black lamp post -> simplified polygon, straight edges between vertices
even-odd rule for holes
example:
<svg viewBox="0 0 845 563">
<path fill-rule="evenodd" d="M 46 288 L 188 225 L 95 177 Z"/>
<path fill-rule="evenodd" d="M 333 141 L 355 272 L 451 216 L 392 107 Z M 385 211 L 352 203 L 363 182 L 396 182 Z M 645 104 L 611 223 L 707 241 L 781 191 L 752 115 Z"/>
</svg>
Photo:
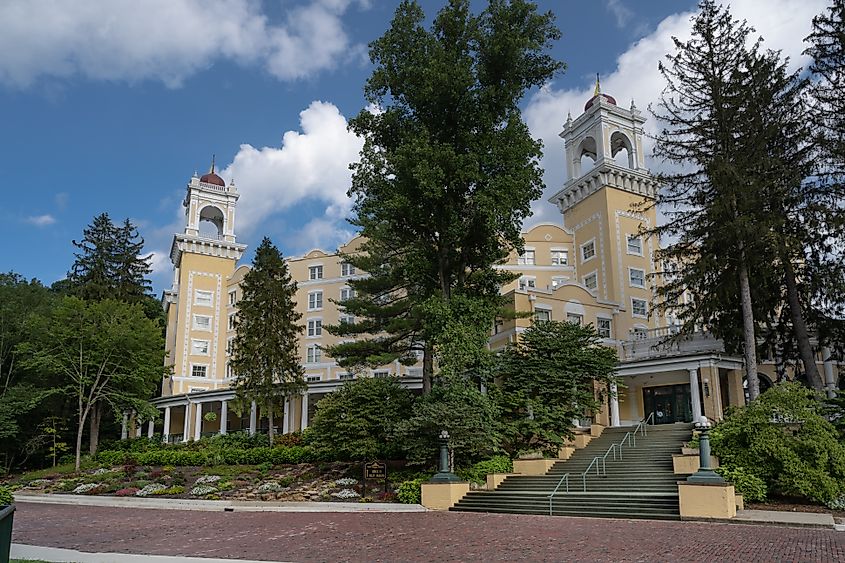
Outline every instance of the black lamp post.
<svg viewBox="0 0 845 563">
<path fill-rule="evenodd" d="M 449 435 L 446 430 L 442 430 L 439 436 L 440 446 L 440 457 L 439 472 L 432 477 L 429 482 L 434 483 L 440 483 L 461 482 L 460 478 L 450 471 L 449 464 L 448 443 L 449 439 Z"/>
<path fill-rule="evenodd" d="M 709 432 L 711 425 L 705 416 L 701 416 L 694 426 L 700 431 L 699 439 L 700 461 L 700 466 L 698 471 L 687 478 L 687 483 L 700 484 L 725 484 L 724 479 L 714 471 L 710 464 L 711 457 L 709 439 Z"/>
</svg>

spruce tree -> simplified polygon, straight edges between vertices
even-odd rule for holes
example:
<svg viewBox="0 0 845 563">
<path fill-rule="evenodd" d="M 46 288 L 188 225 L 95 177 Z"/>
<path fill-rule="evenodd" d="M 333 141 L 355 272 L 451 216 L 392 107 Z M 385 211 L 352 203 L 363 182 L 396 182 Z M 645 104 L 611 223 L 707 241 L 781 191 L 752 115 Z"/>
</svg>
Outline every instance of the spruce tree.
<svg viewBox="0 0 845 563">
<path fill-rule="evenodd" d="M 75 260 L 68 277 L 71 292 L 82 299 L 91 300 L 101 300 L 115 297 L 116 280 L 115 275 L 116 230 L 113 222 L 107 213 L 102 213 L 94 218 L 91 224 L 83 230 L 83 238 L 79 241 L 73 240 L 73 244 L 79 251 L 74 254 Z"/>
<path fill-rule="evenodd" d="M 234 385 L 238 399 L 243 403 L 255 401 L 267 415 L 270 428 L 269 435 L 270 445 L 274 440 L 274 416 L 283 400 L 299 393 L 306 388 L 298 345 L 298 337 L 304 328 L 298 323 L 302 316 L 296 309 L 295 295 L 298 285 L 291 278 L 287 264 L 278 250 L 266 236 L 257 249 L 252 269 L 246 274 L 240 287 L 243 293 L 236 318 L 237 333 L 234 340 L 230 363 L 235 373 Z"/>
<path fill-rule="evenodd" d="M 563 66 L 545 52 L 559 35 L 551 13 L 539 14 L 533 2 L 494 0 L 478 15 L 472 14 L 469 0 L 451 0 L 435 17 L 430 29 L 425 29 L 426 16 L 417 2 L 404 0 L 397 9 L 388 31 L 370 45 L 370 57 L 375 67 L 364 93 L 376 111 L 364 110 L 350 122 L 350 129 L 365 139 L 360 162 L 353 166 L 354 223 L 366 238 L 360 253 L 347 258 L 355 267 L 370 274 L 369 278 L 350 282 L 358 296 L 342 305 L 357 321 L 328 328 L 336 335 L 361 337 L 357 341 L 332 347 L 329 352 L 342 366 L 377 365 L 396 359 L 411 364 L 419 352 L 423 358 L 423 391 L 430 390 L 436 352 L 451 347 L 438 327 L 456 322 L 470 330 L 488 330 L 500 308 L 499 286 L 514 278 L 494 267 L 505 260 L 510 250 L 522 248 L 521 225 L 530 214 L 530 203 L 542 195 L 541 143 L 531 138 L 517 105 L 529 89 L 547 83 Z M 437 358 L 440 365 L 451 359 L 444 353 Z"/>
</svg>

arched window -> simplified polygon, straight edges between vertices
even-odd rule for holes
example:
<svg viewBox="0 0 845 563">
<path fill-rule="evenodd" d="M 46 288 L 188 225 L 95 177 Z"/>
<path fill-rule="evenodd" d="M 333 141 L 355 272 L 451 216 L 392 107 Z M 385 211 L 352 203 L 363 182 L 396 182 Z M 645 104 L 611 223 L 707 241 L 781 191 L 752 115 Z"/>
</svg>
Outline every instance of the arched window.
<svg viewBox="0 0 845 563">
<path fill-rule="evenodd" d="M 612 156 L 616 164 L 627 168 L 634 169 L 634 156 L 633 147 L 629 137 L 620 131 L 617 131 L 612 134 L 610 139 L 611 151 Z"/>
<path fill-rule="evenodd" d="M 595 139 L 592 137 L 586 137 L 581 142 L 577 153 L 579 169 L 577 176 L 579 177 L 592 169 L 595 165 L 597 158 L 597 147 Z"/>
<path fill-rule="evenodd" d="M 218 239 L 223 239 L 225 218 L 223 212 L 218 208 L 209 204 L 201 210 L 199 220 L 199 232 L 200 236 L 206 238 Z"/>
</svg>

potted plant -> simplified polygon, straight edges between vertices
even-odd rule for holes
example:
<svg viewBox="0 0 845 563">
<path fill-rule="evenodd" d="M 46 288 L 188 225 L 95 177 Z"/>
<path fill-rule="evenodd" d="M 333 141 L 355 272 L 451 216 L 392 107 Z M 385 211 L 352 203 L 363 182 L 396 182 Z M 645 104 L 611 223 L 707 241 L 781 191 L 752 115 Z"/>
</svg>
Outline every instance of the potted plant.
<svg viewBox="0 0 845 563">
<path fill-rule="evenodd" d="M 8 561 L 9 558 L 12 536 L 13 517 L 15 509 L 14 498 L 8 487 L 0 485 L 0 561 Z"/>
</svg>

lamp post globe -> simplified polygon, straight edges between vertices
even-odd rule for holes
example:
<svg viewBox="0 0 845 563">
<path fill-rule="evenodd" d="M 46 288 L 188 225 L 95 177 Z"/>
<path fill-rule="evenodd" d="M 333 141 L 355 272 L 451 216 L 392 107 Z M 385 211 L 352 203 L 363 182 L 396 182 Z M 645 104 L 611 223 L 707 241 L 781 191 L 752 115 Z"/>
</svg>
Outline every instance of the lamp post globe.
<svg viewBox="0 0 845 563">
<path fill-rule="evenodd" d="M 448 449 L 450 435 L 444 428 L 439 435 L 440 446 L 439 457 L 439 466 L 438 473 L 433 476 L 430 480 L 431 483 L 439 483 L 460 482 L 460 478 L 450 471 L 449 464 L 449 454 Z"/>
<path fill-rule="evenodd" d="M 724 479 L 714 471 L 710 464 L 711 458 L 711 453 L 709 439 L 709 432 L 711 428 L 711 423 L 705 416 L 701 416 L 695 424 L 695 428 L 699 431 L 700 466 L 698 471 L 687 478 L 687 482 L 694 483 L 725 484 Z"/>
</svg>

